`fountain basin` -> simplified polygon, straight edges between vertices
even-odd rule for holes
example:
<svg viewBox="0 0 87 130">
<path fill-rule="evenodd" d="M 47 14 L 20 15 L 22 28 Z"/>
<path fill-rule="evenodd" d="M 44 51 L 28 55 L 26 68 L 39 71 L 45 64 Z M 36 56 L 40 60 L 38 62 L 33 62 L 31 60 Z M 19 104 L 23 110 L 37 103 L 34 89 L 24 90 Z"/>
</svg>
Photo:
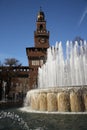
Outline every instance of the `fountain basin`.
<svg viewBox="0 0 87 130">
<path fill-rule="evenodd" d="M 26 106 L 30 106 L 32 110 L 41 111 L 56 112 L 56 111 L 63 112 L 82 112 L 87 111 L 87 86 L 80 86 L 76 87 L 74 86 L 72 87 L 58 87 L 43 89 L 38 89 L 30 90 L 27 94 L 26 99 L 26 103 L 25 101 Z"/>
</svg>

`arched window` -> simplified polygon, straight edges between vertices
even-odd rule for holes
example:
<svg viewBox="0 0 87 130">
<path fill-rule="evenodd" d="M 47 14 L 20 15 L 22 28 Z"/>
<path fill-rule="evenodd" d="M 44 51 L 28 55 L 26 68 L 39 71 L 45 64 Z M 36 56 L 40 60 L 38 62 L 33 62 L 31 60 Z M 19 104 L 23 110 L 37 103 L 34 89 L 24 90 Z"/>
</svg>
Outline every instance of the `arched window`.
<svg viewBox="0 0 87 130">
<path fill-rule="evenodd" d="M 41 23 L 40 28 L 40 30 L 43 30 L 43 25 Z"/>
</svg>

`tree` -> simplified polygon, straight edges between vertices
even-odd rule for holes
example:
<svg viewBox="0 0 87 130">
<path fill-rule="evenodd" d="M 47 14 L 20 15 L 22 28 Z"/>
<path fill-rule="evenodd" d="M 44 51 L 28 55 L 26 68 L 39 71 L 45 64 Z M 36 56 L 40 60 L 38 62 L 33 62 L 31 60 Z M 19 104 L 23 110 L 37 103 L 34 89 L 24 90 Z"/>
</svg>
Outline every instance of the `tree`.
<svg viewBox="0 0 87 130">
<path fill-rule="evenodd" d="M 9 95 L 9 93 L 11 85 L 11 81 L 12 79 L 16 74 L 17 73 L 13 72 L 13 67 L 18 67 L 18 69 L 21 65 L 21 64 L 17 59 L 13 58 L 6 58 L 2 66 L 0 63 L 0 77 L 1 87 L 4 80 L 6 83 L 6 93 L 4 94 Z"/>
<path fill-rule="evenodd" d="M 73 45 L 74 47 L 76 40 L 78 43 L 78 48 L 79 56 L 81 54 L 81 50 L 80 50 L 82 47 L 83 53 L 85 53 L 85 49 L 84 42 L 85 40 L 79 36 L 78 36 L 74 38 L 76 39 L 73 40 Z M 80 49 L 80 47 L 81 47 L 81 48 Z"/>
<path fill-rule="evenodd" d="M 13 58 L 6 58 L 4 64 L 7 66 L 11 66 L 9 67 L 14 66 L 21 66 L 21 62 L 20 64 L 19 61 L 17 59 Z"/>
<path fill-rule="evenodd" d="M 74 40 L 73 39 L 73 43 L 74 45 L 76 40 L 77 41 L 79 46 L 82 42 L 82 45 L 84 43 L 84 39 L 79 36 L 76 36 Z"/>
<path fill-rule="evenodd" d="M 4 66 L 3 65 L 1 61 L 0 62 L 0 67 Z"/>
</svg>

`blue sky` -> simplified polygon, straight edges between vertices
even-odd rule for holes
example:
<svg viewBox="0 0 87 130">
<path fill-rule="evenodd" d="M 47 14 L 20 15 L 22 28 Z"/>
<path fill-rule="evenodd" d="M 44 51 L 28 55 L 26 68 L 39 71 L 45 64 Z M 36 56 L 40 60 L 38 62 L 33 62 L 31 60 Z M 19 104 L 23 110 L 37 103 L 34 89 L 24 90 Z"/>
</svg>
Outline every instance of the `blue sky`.
<svg viewBox="0 0 87 130">
<path fill-rule="evenodd" d="M 22 64 L 23 65 L 28 65 L 28 62 L 26 54 L 26 47 L 30 47 L 34 46 L 34 31 L 36 28 L 36 20 L 37 14 L 41 5 L 43 12 L 44 10 L 46 20 L 47 22 L 47 30 L 51 31 L 50 32 L 50 37 L 49 42 L 50 40 L 50 45 L 55 45 L 55 42 L 58 41 L 62 41 L 62 43 L 65 50 L 65 45 L 67 40 L 72 40 L 77 36 L 79 36 L 84 39 L 87 40 L 87 0 L 0 0 L 0 60 L 3 64 L 4 59 L 7 58 L 15 58 L 19 60 Z"/>
</svg>

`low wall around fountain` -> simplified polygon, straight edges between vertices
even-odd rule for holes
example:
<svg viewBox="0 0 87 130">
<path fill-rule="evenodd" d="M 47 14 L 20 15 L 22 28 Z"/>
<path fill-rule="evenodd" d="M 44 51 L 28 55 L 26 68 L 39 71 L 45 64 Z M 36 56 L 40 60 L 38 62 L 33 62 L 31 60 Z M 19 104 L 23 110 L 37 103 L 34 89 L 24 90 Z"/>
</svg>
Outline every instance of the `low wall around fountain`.
<svg viewBox="0 0 87 130">
<path fill-rule="evenodd" d="M 27 97 L 30 97 L 29 102 L 30 100 L 30 106 L 32 110 L 44 111 L 53 112 L 57 111 L 62 112 L 80 112 L 87 111 L 87 86 L 82 86 L 84 87 L 80 86 L 82 87 L 69 87 L 61 88 L 63 87 L 57 88 L 58 87 L 54 88 L 42 89 L 37 89 L 29 91 L 29 92 L 27 93 L 31 95 Z"/>
</svg>

